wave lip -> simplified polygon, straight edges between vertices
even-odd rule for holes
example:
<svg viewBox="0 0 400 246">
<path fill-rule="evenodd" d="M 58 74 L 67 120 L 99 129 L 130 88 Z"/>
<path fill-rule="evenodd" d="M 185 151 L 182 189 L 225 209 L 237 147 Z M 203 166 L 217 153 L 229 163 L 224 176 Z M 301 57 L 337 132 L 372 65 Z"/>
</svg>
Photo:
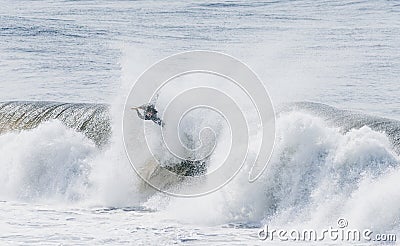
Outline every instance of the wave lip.
<svg viewBox="0 0 400 246">
<path fill-rule="evenodd" d="M 14 131 L 29 130 L 37 127 L 42 123 L 54 119 L 60 120 L 62 122 L 67 126 L 77 131 L 82 133 L 91 140 L 98 146 L 104 146 L 110 138 L 111 134 L 111 128 L 109 106 L 102 104 L 80 103 L 69 103 L 40 101 L 13 101 L 0 103 L 0 134 L 9 131 Z"/>
<path fill-rule="evenodd" d="M 339 109 L 325 104 L 312 102 L 296 102 L 285 105 L 281 108 L 280 112 L 294 111 L 304 111 L 320 118 L 336 127 L 339 127 L 343 132 L 347 132 L 353 129 L 359 129 L 365 126 L 367 126 L 375 131 L 384 132 L 388 137 L 391 142 L 393 147 L 397 154 L 400 154 L 400 122 L 396 120 L 366 114 L 354 111 Z"/>
</svg>

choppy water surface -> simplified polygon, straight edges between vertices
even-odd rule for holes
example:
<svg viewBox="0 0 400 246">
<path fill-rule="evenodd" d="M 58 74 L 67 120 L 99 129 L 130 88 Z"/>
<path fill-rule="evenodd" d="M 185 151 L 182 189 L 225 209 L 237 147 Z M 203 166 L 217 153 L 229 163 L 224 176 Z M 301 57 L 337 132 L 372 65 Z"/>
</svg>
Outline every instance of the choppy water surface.
<svg viewBox="0 0 400 246">
<path fill-rule="evenodd" d="M 353 228 L 369 228 L 379 233 L 400 233 L 400 223 L 398 182 L 400 174 L 398 148 L 400 75 L 400 3 L 396 1 L 196 1 L 15 1 L 1 0 L 0 13 L 0 102 L 15 101 L 0 104 L 0 178 L 1 242 L 13 244 L 39 244 L 44 241 L 56 244 L 205 244 L 264 244 L 257 239 L 258 228 L 265 224 L 288 228 L 324 228 L 334 225 L 339 217 L 345 217 Z M 165 56 L 193 49 L 211 49 L 234 55 L 251 66 L 265 83 L 276 105 L 291 101 L 312 101 L 334 106 L 339 110 L 320 105 L 304 104 L 281 112 L 277 120 L 277 140 L 269 171 L 253 186 L 247 186 L 246 180 L 240 176 L 224 189 L 209 196 L 193 199 L 170 198 L 144 189 L 131 169 L 120 140 L 120 115 L 112 110 L 122 103 L 131 84 L 146 67 Z M 343 111 L 339 109 L 357 110 L 362 112 Z"/>
</svg>

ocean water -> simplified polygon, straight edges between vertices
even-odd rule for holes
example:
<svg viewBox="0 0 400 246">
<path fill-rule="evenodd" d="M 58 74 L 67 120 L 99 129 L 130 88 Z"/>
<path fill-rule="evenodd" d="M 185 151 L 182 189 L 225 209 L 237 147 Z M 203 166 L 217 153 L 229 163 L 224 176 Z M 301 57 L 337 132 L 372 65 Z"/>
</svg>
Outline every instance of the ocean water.
<svg viewBox="0 0 400 246">
<path fill-rule="evenodd" d="M 66 245 L 88 244 L 135 245 L 190 244 L 263 245 L 269 243 L 258 239 L 259 229 L 266 225 L 279 229 L 313 228 L 319 230 L 334 226 L 339 218 L 345 218 L 351 228 L 370 229 L 377 233 L 400 234 L 400 195 L 398 188 L 400 173 L 399 163 L 400 119 L 399 99 L 400 93 L 400 3 L 396 1 L 195 1 L 16 1 L 0 0 L 0 95 L 0 112 L 0 244 L 21 245 L 43 244 Z M 263 81 L 277 107 L 276 145 L 268 169 L 256 183 L 247 186 L 247 176 L 241 173 L 224 188 L 207 196 L 189 199 L 170 197 L 144 188 L 130 165 L 123 146 L 121 133 L 122 107 L 133 82 L 148 66 L 169 55 L 188 50 L 214 50 L 233 55 L 250 66 Z M 304 101 L 321 103 L 297 103 L 282 111 L 280 107 L 294 101 Z"/>
</svg>

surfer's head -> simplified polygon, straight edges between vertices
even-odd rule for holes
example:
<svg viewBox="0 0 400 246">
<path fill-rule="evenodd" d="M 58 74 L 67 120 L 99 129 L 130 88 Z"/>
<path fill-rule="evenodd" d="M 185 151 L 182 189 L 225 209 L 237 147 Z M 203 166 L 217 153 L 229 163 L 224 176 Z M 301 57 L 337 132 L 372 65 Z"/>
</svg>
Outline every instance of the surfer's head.
<svg viewBox="0 0 400 246">
<path fill-rule="evenodd" d="M 149 115 L 153 115 L 157 114 L 158 111 L 155 109 L 154 105 L 150 105 L 152 104 L 148 105 L 146 109 L 145 108 L 146 114 L 146 115 L 151 114 Z"/>
</svg>

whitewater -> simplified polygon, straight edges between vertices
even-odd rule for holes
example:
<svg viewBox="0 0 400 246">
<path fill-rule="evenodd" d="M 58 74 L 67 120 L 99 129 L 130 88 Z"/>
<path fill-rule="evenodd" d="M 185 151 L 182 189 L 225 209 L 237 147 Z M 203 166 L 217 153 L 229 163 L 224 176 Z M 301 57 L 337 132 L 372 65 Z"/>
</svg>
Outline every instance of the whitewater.
<svg viewBox="0 0 400 246">
<path fill-rule="evenodd" d="M 400 35 L 399 3 L 395 1 L 344 1 L 339 3 L 324 1 L 225 1 L 221 2 L 101 1 L 3 1 L 0 14 L 0 245 L 152 245 L 192 244 L 203 245 L 264 245 L 271 242 L 259 240 L 259 229 L 266 225 L 280 229 L 298 229 L 311 228 L 318 230 L 337 225 L 338 219 L 345 218 L 351 228 L 369 229 L 375 232 L 400 235 L 400 193 L 398 187 L 400 176 L 400 113 L 399 109 Z M 122 125 L 124 103 L 131 87 L 140 74 L 156 61 L 174 53 L 193 49 L 215 50 L 233 55 L 245 62 L 261 77 L 271 96 L 276 112 L 276 136 L 274 150 L 267 169 L 256 182 L 249 184 L 247 169 L 243 170 L 226 186 L 214 193 L 196 198 L 178 198 L 155 191 L 140 179 L 131 166 L 124 147 Z M 222 130 L 217 139 L 217 151 L 209 160 L 209 168 L 217 165 L 226 146 L 224 124 L 215 114 L 200 112 L 200 118 L 189 117 L 182 127 L 186 134 L 198 134 L 190 127 L 211 124 Z M 172 189 L 184 189 L 183 182 L 177 182 Z"/>
</svg>

